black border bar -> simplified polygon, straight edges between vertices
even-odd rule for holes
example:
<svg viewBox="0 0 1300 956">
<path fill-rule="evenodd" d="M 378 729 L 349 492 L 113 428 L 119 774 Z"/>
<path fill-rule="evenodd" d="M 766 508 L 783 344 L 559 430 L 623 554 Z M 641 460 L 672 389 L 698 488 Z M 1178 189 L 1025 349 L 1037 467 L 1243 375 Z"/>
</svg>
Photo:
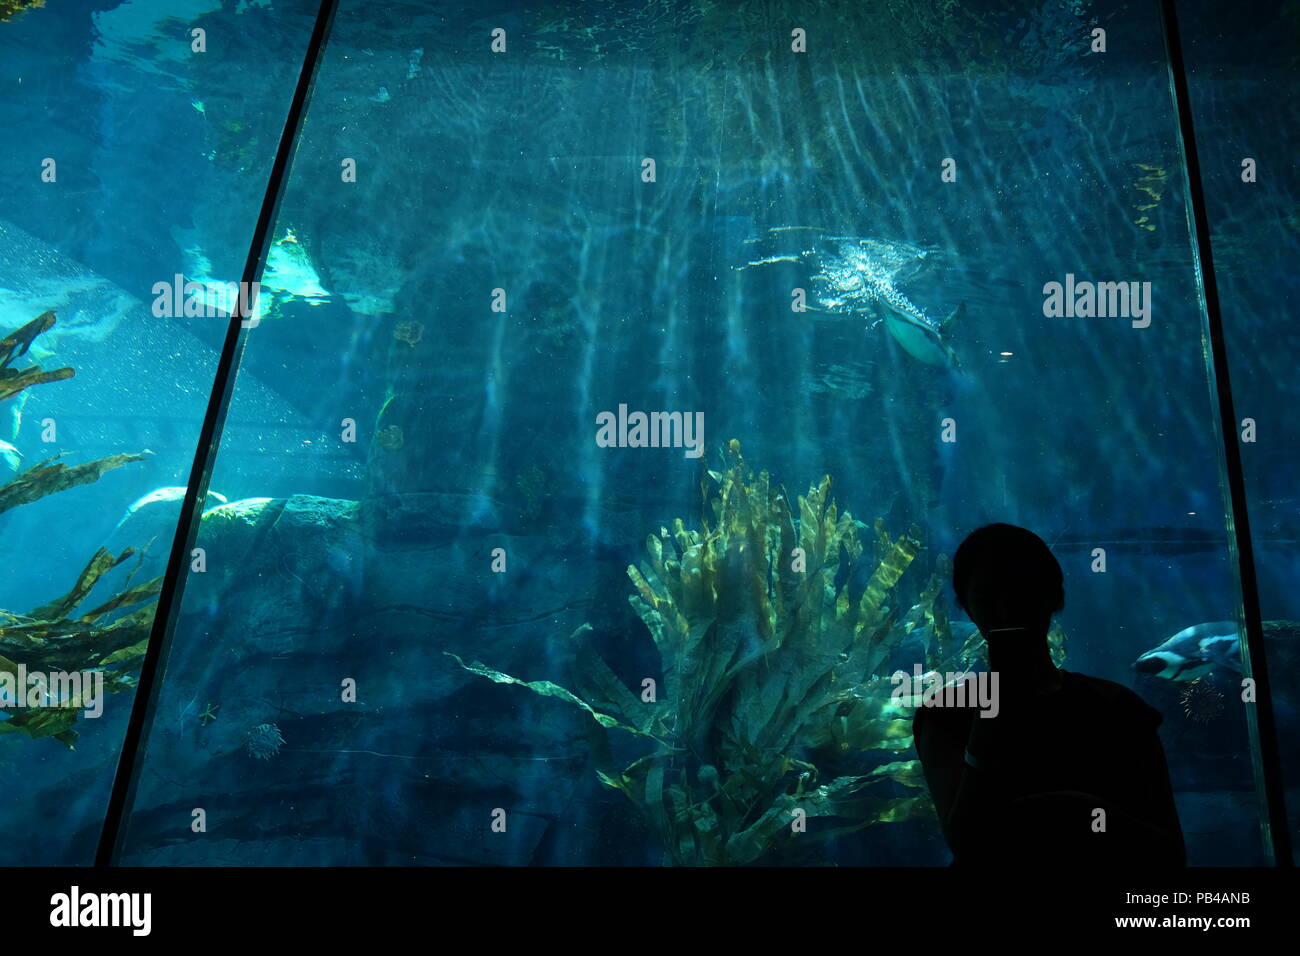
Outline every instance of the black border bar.
<svg viewBox="0 0 1300 956">
<path fill-rule="evenodd" d="M 1179 29 L 1174 0 L 1160 0 L 1172 96 L 1178 113 L 1181 142 L 1188 186 L 1211 351 L 1211 388 L 1219 406 L 1225 467 L 1230 497 L 1228 519 L 1230 539 L 1235 538 L 1248 658 L 1256 690 L 1256 705 L 1248 710 L 1248 718 L 1255 731 L 1258 753 L 1255 762 L 1268 812 L 1265 839 L 1278 867 L 1294 866 L 1285 804 L 1278 745 L 1262 630 L 1262 620 L 1241 453 L 1237 438 L 1237 420 L 1232 398 L 1227 351 L 1211 247 L 1211 234 L 1205 200 Z"/>
<path fill-rule="evenodd" d="M 374 951 L 377 941 L 408 935 L 435 939 L 453 924 L 493 936 L 495 950 L 536 947 L 539 926 L 566 925 L 589 939 L 617 939 L 645 918 L 648 899 L 771 899 L 774 889 L 792 885 L 815 905 L 804 919 L 753 917 L 753 907 L 721 908 L 699 939 L 746 953 L 807 946 L 809 924 L 827 938 L 891 942 L 907 933 L 921 941 L 928 928 L 951 939 L 995 932 L 1014 940 L 1128 936 L 1131 949 L 1158 934 L 1172 951 L 1187 950 L 1192 935 L 1226 952 L 1237 941 L 1258 948 L 1294 930 L 1295 870 L 1227 868 L 1107 871 L 990 869 L 969 875 L 955 868 L 710 868 L 456 867 L 125 867 L 109 869 L 33 868 L 17 873 L 4 899 L 6 939 L 51 941 L 56 948 L 106 948 L 137 941 L 130 925 L 55 927 L 50 922 L 58 894 L 149 893 L 149 939 L 187 949 L 233 946 L 232 953 L 259 946 L 330 952 Z M 876 900 L 888 900 L 888 911 L 873 926 L 856 917 Z M 939 913 L 968 915 L 941 925 Z M 1073 951 L 1050 942 L 1042 952 Z M 1210 925 L 1186 925 L 1188 918 Z"/>
<path fill-rule="evenodd" d="M 157 697 L 166 664 L 174 621 L 179 611 L 189 556 L 197 531 L 215 457 L 220 442 L 236 372 L 244 345 L 242 295 L 230 319 L 201 430 L 139 678 L 95 857 L 96 867 L 114 866 L 124 843 L 126 817 L 133 803 L 142 757 L 142 746 L 151 730 Z M 242 277 L 246 289 L 262 276 L 271 234 L 312 89 L 337 8 L 337 0 L 322 0 L 272 167 Z"/>
</svg>

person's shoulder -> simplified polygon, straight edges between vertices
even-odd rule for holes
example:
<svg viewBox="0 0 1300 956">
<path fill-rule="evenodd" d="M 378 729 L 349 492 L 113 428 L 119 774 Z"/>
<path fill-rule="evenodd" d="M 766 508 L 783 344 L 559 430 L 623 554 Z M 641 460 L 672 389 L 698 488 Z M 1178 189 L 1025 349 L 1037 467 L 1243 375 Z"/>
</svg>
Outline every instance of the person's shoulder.
<svg viewBox="0 0 1300 956">
<path fill-rule="evenodd" d="M 1162 715 L 1134 691 L 1116 682 L 1062 669 L 1063 678 L 1077 693 L 1096 699 L 1103 705 L 1120 712 L 1127 716 L 1144 718 L 1157 725 L 1163 720 Z"/>
<path fill-rule="evenodd" d="M 1061 672 L 1064 680 L 1075 688 L 1110 699 L 1134 697 L 1140 700 L 1132 690 L 1114 681 L 1068 670 L 1062 668 Z"/>
</svg>

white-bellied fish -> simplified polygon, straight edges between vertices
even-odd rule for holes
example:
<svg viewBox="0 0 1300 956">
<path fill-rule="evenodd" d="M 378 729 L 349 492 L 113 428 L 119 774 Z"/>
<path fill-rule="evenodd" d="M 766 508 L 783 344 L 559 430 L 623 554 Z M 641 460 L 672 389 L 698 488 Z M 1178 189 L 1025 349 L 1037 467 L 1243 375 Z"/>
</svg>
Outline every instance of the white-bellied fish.
<svg viewBox="0 0 1300 956">
<path fill-rule="evenodd" d="M 13 445 L 9 441 L 0 440 L 0 456 L 11 469 L 16 473 L 20 471 L 23 457 L 22 453 Z"/>
<path fill-rule="evenodd" d="M 178 517 L 173 511 L 178 512 L 187 490 L 186 486 L 164 486 L 139 498 L 129 506 L 114 530 L 121 528 L 143 511 L 148 510 L 151 514 L 159 510 L 168 512 L 165 521 L 174 525 Z M 227 497 L 209 489 L 206 500 L 209 508 L 227 503 Z M 159 509 L 163 504 L 167 507 Z"/>
</svg>

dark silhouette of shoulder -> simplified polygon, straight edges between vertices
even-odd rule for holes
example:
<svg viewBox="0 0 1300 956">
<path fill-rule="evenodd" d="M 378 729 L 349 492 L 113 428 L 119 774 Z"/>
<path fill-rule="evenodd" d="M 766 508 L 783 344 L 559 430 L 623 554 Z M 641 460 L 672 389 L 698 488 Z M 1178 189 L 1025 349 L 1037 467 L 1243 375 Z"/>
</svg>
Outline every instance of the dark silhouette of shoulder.
<svg viewBox="0 0 1300 956">
<path fill-rule="evenodd" d="M 1062 669 L 1063 684 L 1062 691 L 1085 701 L 1090 697 L 1102 708 L 1105 713 L 1149 724 L 1153 730 L 1163 722 L 1163 715 L 1129 688 L 1112 681 Z"/>
</svg>

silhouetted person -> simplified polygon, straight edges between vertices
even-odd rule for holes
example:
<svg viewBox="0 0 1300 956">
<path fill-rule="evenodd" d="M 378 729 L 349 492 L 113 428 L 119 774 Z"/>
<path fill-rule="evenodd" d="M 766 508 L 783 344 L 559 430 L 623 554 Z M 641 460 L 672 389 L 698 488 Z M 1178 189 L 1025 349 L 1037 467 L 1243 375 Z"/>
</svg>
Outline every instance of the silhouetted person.
<svg viewBox="0 0 1300 956">
<path fill-rule="evenodd" d="M 1037 866 L 1185 865 L 1185 851 L 1164 752 L 1156 730 L 1163 717 L 1127 688 L 1113 682 L 1059 669 L 1052 664 L 1047 638 L 1051 617 L 1065 606 L 1061 567 L 1043 541 L 1031 531 L 1005 524 L 993 524 L 974 531 L 960 546 L 953 561 L 953 585 L 957 600 L 986 639 L 990 679 L 996 673 L 996 717 L 980 717 L 977 707 L 918 707 L 914 722 L 915 743 L 955 864 L 962 867 Z"/>
</svg>

